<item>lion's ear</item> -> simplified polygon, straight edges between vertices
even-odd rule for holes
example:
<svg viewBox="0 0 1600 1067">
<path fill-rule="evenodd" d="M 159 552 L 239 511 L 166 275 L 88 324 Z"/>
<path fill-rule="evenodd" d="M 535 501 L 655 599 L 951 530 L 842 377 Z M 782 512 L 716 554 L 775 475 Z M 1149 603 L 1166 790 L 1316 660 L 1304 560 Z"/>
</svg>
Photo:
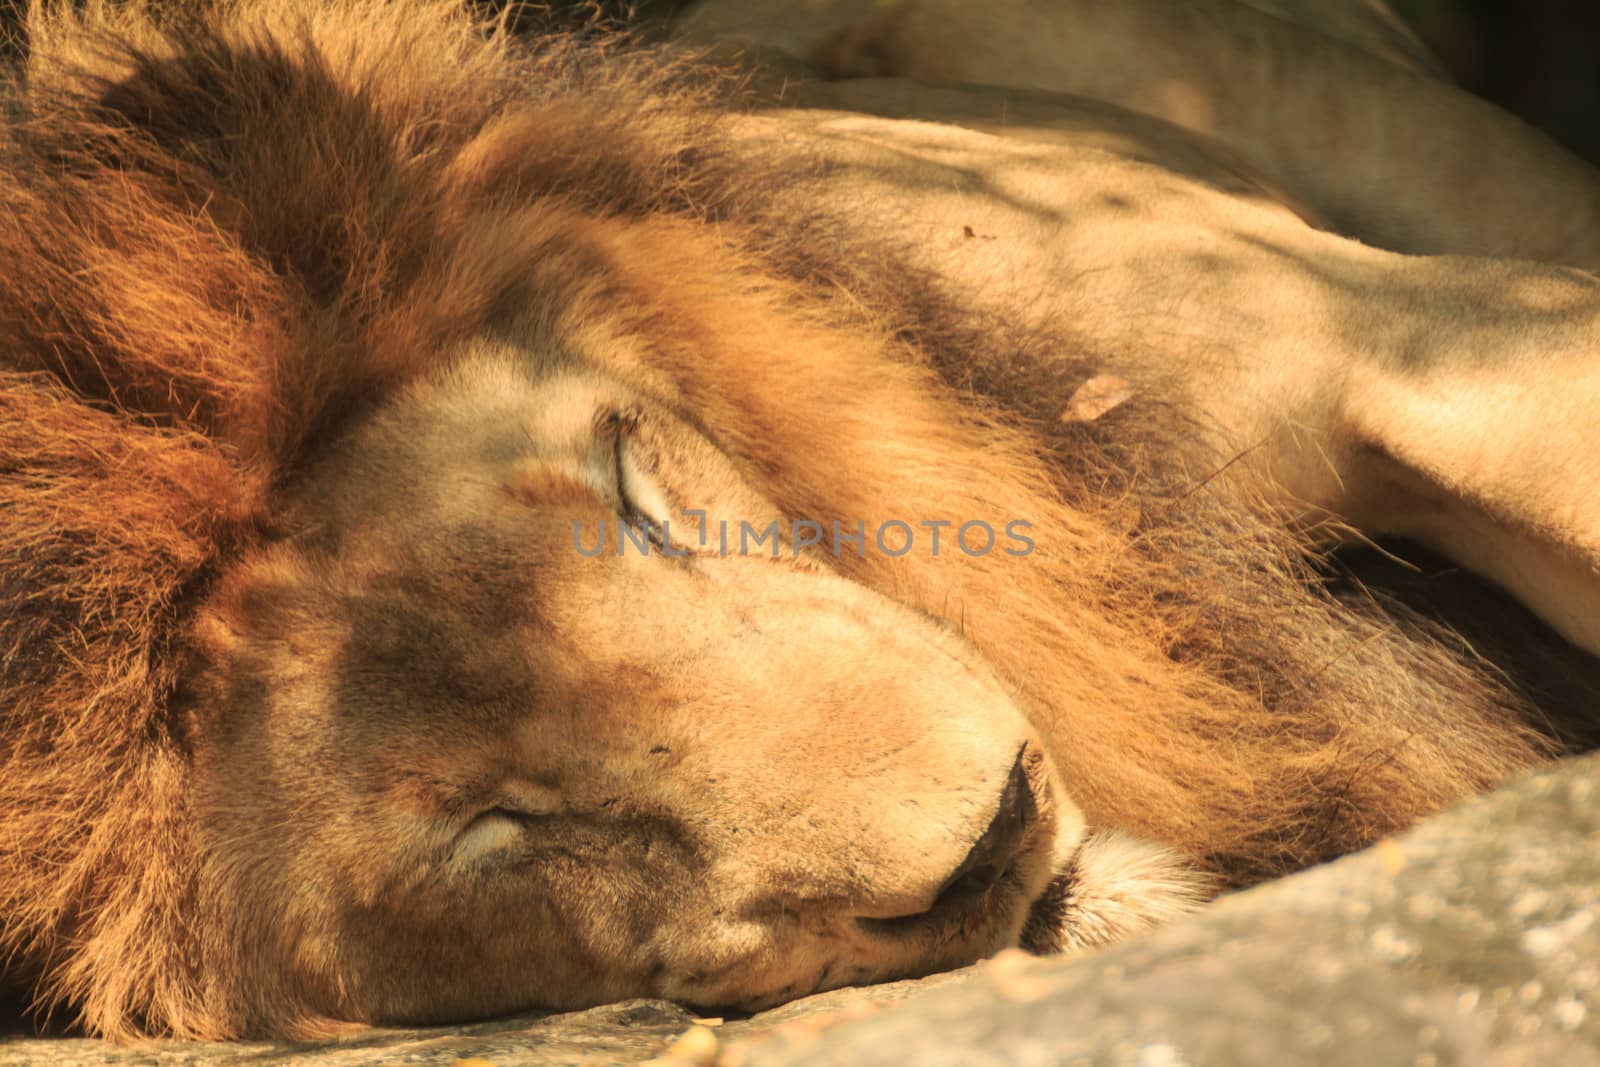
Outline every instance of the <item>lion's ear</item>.
<svg viewBox="0 0 1600 1067">
<path fill-rule="evenodd" d="M 1216 893 L 1217 885 L 1191 861 L 1169 849 L 1112 829 L 1090 835 L 1032 908 L 1022 936 L 1022 947 L 1040 954 L 1076 952 L 1122 941 L 1195 910 Z"/>
</svg>

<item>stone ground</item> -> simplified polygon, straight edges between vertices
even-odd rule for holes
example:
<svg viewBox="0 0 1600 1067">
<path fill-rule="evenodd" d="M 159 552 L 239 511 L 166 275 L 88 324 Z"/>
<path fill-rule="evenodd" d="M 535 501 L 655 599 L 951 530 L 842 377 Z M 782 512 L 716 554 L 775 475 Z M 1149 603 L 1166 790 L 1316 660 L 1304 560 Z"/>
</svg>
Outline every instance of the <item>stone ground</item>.
<svg viewBox="0 0 1600 1067">
<path fill-rule="evenodd" d="M 1355 856 L 1223 900 L 1195 917 L 1122 948 L 1078 960 L 1034 960 L 1015 953 L 950 975 L 811 997 L 745 1020 L 703 1021 L 666 1002 L 635 1001 L 565 1015 L 520 1017 L 447 1029 L 380 1031 L 307 1045 L 156 1043 L 122 1048 L 91 1041 L 0 1041 L 0 1067 L 35 1063 L 101 1065 L 267 1065 L 289 1061 L 321 1067 L 412 1064 L 509 1067 L 633 1063 L 655 1057 L 679 1066 L 776 1067 L 795 1065 L 1129 1065 L 1133 1067 L 1328 1065 L 1335 1067 L 1524 1065 L 1535 1067 L 1600 1067 L 1600 757 L 1588 757 L 1520 781 Z"/>
</svg>

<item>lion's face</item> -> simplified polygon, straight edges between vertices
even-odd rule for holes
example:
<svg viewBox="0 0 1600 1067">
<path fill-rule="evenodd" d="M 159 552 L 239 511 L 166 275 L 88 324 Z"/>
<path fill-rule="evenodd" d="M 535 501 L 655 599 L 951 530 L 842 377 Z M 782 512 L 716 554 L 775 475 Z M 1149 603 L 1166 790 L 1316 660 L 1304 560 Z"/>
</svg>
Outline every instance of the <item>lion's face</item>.
<svg viewBox="0 0 1600 1067">
<path fill-rule="evenodd" d="M 594 366 L 485 341 L 411 388 L 330 451 L 296 493 L 304 531 L 234 574 L 201 623 L 212 699 L 195 703 L 196 806 L 210 902 L 253 980 L 335 1018 L 420 1021 L 657 994 L 701 1005 L 761 1006 L 820 988 L 910 975 L 969 962 L 1017 939 L 1030 907 L 1084 831 L 1029 723 L 973 648 L 946 625 L 839 575 L 825 553 L 736 545 L 741 522 L 763 530 L 780 512 L 718 446 L 668 409 Z"/>
</svg>

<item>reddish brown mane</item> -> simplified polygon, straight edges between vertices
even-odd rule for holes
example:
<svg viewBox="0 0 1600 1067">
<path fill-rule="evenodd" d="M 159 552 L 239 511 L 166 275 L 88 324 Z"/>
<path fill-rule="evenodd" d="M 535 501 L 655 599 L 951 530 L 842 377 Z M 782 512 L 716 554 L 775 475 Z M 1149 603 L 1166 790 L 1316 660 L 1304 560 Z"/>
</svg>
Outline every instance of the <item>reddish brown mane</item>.
<svg viewBox="0 0 1600 1067">
<path fill-rule="evenodd" d="M 1294 543 L 1225 491 L 1188 494 L 1183 469 L 1160 458 L 1185 451 L 1168 412 L 1138 403 L 1091 429 L 1055 426 L 1042 410 L 1018 429 L 961 403 L 939 370 L 1001 398 L 1020 393 L 1010 341 L 942 300 L 877 282 L 877 252 L 746 208 L 739 173 L 719 174 L 712 111 L 657 63 L 558 47 L 529 57 L 454 14 L 453 0 L 340 15 L 263 14 L 251 25 L 76 26 L 64 17 L 37 28 L 30 79 L 6 90 L 17 116 L 0 148 L 0 626 L 0 899 L 5 953 L 46 974 L 44 997 L 73 1004 L 98 1031 L 216 1032 L 193 948 L 183 822 L 183 745 L 165 711 L 181 685 L 185 612 L 235 553 L 274 534 L 275 491 L 318 442 L 423 366 L 451 340 L 487 327 L 514 293 L 541 292 L 574 214 L 649 223 L 594 222 L 583 234 L 620 287 L 639 291 L 656 356 L 721 444 L 763 473 L 786 508 L 820 518 L 1015 516 L 1035 523 L 1042 552 L 1025 572 L 998 558 L 957 568 L 925 559 L 846 561 L 862 581 L 957 620 L 1069 747 L 1059 761 L 1090 817 L 1180 845 L 1241 880 L 1348 849 L 1538 757 L 1538 744 L 1516 724 L 1526 710 L 1430 638 L 1337 605 L 1311 589 Z M 882 321 L 829 305 L 795 281 L 826 261 L 863 284 Z M 693 223 L 710 211 L 741 220 L 753 249 L 799 243 L 780 263 L 729 246 Z M 880 322 L 920 322 L 916 336 L 892 341 Z M 1109 480 L 1129 495 L 1108 503 L 1098 493 Z M 1087 357 L 1062 375 L 1093 373 Z"/>
<path fill-rule="evenodd" d="M 52 996 L 83 1005 L 90 1021 L 114 1033 L 145 1019 L 164 1029 L 202 1029 L 186 960 L 150 957 L 164 927 L 182 927 L 180 738 L 169 735 L 163 710 L 179 680 L 175 651 L 186 605 L 233 553 L 272 526 L 271 490 L 313 441 L 426 362 L 447 338 L 479 328 L 527 266 L 507 219 L 544 195 L 609 213 L 681 205 L 697 193 L 678 160 L 705 113 L 650 64 L 557 46 L 528 57 L 486 37 L 448 2 L 369 11 L 351 34 L 352 14 L 297 15 L 293 5 L 221 28 L 207 19 L 154 31 L 132 12 L 111 26 L 54 17 L 33 27 L 33 69 L 4 90 L 14 118 L 0 143 L 0 477 L 0 715 L 0 807 L 7 812 L 0 862 L 4 950 L 53 973 Z"/>
</svg>

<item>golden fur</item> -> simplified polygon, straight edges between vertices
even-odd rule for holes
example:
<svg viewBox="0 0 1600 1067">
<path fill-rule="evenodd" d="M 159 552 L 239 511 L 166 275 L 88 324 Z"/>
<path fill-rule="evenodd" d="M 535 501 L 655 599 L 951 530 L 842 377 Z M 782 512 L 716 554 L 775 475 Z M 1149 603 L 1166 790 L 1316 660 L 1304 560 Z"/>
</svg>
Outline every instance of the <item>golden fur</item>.
<svg viewBox="0 0 1600 1067">
<path fill-rule="evenodd" d="M 1303 544 L 1245 482 L 1197 482 L 1221 464 L 1155 381 L 1097 420 L 1060 422 L 1060 399 L 1101 369 L 1093 350 L 1052 363 L 1045 393 L 1031 351 L 1075 351 L 1070 324 L 1049 337 L 1005 329 L 925 284 L 890 242 L 763 210 L 784 179 L 727 150 L 717 96 L 662 60 L 555 40 L 529 52 L 440 4 L 268 2 L 155 23 L 136 10 L 38 19 L 29 74 L 6 89 L 15 115 L 0 145 L 0 738 L 0 912 L 9 974 L 101 1035 L 308 1033 L 345 1021 L 424 1020 L 649 992 L 754 1004 L 848 980 L 925 971 L 928 959 L 788 976 L 763 948 L 771 985 L 685 984 L 575 969 L 514 989 L 517 956 L 484 962 L 484 933 L 390 871 L 355 870 L 348 900 L 309 854 L 363 858 L 391 840 L 341 825 L 339 779 L 365 782 L 359 801 L 442 811 L 450 773 L 432 754 L 471 747 L 475 708 L 502 707 L 494 635 L 531 632 L 567 658 L 540 661 L 529 685 L 618 711 L 651 699 L 676 709 L 699 676 L 668 655 L 638 665 L 622 631 L 568 647 L 559 619 L 593 622 L 602 600 L 570 553 L 523 559 L 490 502 L 474 502 L 447 538 L 421 488 L 472 484 L 427 427 L 489 422 L 508 367 L 534 367 L 566 390 L 640 403 L 663 456 L 690 455 L 702 493 L 753 514 L 836 520 L 1027 518 L 1039 547 L 1029 558 L 867 554 L 759 572 L 728 562 L 755 605 L 817 580 L 829 602 L 915 636 L 864 651 L 815 645 L 810 667 L 790 645 L 746 641 L 716 679 L 770 670 L 748 694 L 802 690 L 771 722 L 834 708 L 806 745 L 850 759 L 816 737 L 865 730 L 847 675 L 874 677 L 924 719 L 883 709 L 881 760 L 938 715 L 941 686 L 1023 708 L 1089 827 L 1113 827 L 1177 851 L 1229 883 L 1246 883 L 1359 847 L 1553 752 L 1529 703 L 1426 624 L 1323 591 Z M 550 459 L 496 489 L 553 518 L 538 531 L 562 550 L 567 521 L 609 514 L 571 467 Z M 1002 773 L 1024 728 L 989 741 L 972 725 L 971 775 Z M 576 873 L 548 890 L 604 903 L 624 892 Z M 734 708 L 721 719 L 727 746 L 762 749 Z M 897 786 L 939 780 L 952 741 Z M 954 681 L 906 670 L 934 648 Z M 813 853 L 848 835 L 823 812 Z M 858 861 L 893 881 L 890 844 Z M 348 697 L 335 719 L 302 693 Z M 467 570 L 447 544 L 488 545 Z M 421 717 L 424 704 L 456 710 L 443 726 Z M 458 977 L 482 966 L 499 992 Z M 905 833 L 905 859 L 934 847 Z"/>
</svg>

